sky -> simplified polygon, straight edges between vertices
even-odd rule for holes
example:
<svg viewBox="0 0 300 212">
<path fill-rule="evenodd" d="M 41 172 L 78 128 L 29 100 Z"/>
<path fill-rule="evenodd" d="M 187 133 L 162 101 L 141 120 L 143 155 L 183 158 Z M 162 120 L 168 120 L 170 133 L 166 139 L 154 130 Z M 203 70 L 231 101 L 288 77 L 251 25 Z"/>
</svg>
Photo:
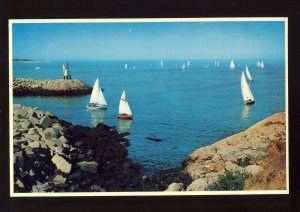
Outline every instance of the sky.
<svg viewBox="0 0 300 212">
<path fill-rule="evenodd" d="M 13 58 L 26 59 L 55 60 L 115 60 L 174 59 L 275 59 L 284 58 L 284 42 L 285 38 L 283 21 L 227 22 L 202 22 L 179 22 L 107 23 L 13 23 L 12 28 L 12 36 Z"/>
</svg>

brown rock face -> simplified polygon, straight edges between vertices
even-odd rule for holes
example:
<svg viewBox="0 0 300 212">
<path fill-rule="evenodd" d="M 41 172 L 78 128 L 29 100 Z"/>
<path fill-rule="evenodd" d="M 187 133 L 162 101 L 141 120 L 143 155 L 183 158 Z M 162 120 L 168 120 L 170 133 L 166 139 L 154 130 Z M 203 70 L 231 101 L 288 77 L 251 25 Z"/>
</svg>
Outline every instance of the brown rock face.
<svg viewBox="0 0 300 212">
<path fill-rule="evenodd" d="M 209 185 L 217 181 L 219 175 L 224 174 L 225 171 L 245 171 L 250 173 L 253 175 L 245 182 L 245 189 L 250 190 L 260 189 L 261 190 L 267 189 L 272 190 L 286 189 L 286 154 L 286 129 L 285 112 L 279 112 L 257 123 L 243 132 L 233 135 L 209 146 L 200 148 L 189 155 L 185 168 L 186 170 L 193 180 L 186 190 L 204 190 Z"/>
</svg>

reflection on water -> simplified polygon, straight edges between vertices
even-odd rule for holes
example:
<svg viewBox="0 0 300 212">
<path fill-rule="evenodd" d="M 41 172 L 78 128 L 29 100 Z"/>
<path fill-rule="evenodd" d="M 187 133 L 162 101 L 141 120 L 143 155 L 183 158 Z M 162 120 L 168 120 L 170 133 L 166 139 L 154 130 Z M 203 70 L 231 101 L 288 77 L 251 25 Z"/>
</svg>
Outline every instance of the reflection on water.
<svg viewBox="0 0 300 212">
<path fill-rule="evenodd" d="M 93 110 L 89 111 L 91 114 L 91 122 L 93 127 L 96 127 L 99 123 L 103 123 L 104 121 L 106 110 Z"/>
<path fill-rule="evenodd" d="M 122 133 L 126 133 L 128 132 L 129 134 L 130 130 L 132 124 L 132 120 L 119 120 L 119 131 Z"/>
<path fill-rule="evenodd" d="M 243 121 L 245 121 L 250 118 L 251 112 L 251 105 L 243 105 L 243 109 L 241 115 L 242 122 Z"/>
</svg>

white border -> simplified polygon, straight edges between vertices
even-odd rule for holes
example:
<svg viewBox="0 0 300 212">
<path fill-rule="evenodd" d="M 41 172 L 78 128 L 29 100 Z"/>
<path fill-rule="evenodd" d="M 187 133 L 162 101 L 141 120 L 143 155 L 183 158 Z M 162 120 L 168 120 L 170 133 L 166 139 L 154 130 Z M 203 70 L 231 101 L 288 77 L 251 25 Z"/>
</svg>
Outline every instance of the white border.
<svg viewBox="0 0 300 212">
<path fill-rule="evenodd" d="M 206 195 L 256 195 L 279 194 L 289 194 L 289 129 L 289 124 L 288 119 L 289 115 L 288 110 L 288 17 L 256 17 L 254 18 L 181 18 L 165 18 L 161 19 L 159 18 L 151 19 L 147 18 L 143 19 L 10 19 L 9 22 L 9 108 L 10 126 L 9 140 L 10 144 L 9 146 L 10 154 L 10 197 L 55 197 L 78 196 L 183 196 Z M 207 191 L 161 192 L 87 192 L 44 193 L 14 193 L 13 176 L 13 118 L 12 120 L 13 114 L 12 73 L 13 69 L 12 56 L 12 24 L 17 23 L 136 23 L 159 22 L 247 22 L 254 22 L 258 21 L 262 22 L 267 21 L 283 21 L 285 24 L 285 91 L 286 123 L 286 190 L 268 190 L 234 191 Z"/>
</svg>

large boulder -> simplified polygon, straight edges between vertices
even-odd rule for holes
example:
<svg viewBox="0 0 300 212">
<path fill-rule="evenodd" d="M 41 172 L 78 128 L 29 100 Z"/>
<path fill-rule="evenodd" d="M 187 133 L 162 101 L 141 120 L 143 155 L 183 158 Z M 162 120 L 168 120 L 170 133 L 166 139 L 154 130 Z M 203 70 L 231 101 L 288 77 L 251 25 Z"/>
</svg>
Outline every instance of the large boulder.
<svg viewBox="0 0 300 212">
<path fill-rule="evenodd" d="M 91 162 L 85 161 L 83 161 L 76 164 L 79 166 L 80 166 L 81 170 L 85 172 L 96 173 L 97 173 L 98 163 L 94 161 L 89 161 Z"/>
<path fill-rule="evenodd" d="M 62 171 L 62 172 L 67 173 L 67 174 L 71 172 L 72 164 L 71 164 L 68 162 L 62 157 L 58 155 L 54 155 L 53 159 L 52 157 L 52 161 L 56 166 L 56 167 Z"/>
</svg>

